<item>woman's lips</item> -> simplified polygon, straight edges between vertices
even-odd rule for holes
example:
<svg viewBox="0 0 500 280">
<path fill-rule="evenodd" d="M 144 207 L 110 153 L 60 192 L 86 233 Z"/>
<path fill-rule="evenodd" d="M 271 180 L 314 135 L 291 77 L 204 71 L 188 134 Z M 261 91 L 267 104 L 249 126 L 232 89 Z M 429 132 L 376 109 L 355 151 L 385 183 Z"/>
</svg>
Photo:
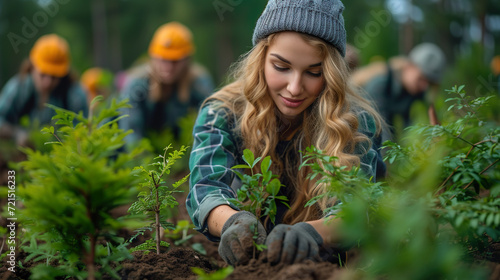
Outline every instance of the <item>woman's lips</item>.
<svg viewBox="0 0 500 280">
<path fill-rule="evenodd" d="M 291 108 L 299 107 L 304 101 L 304 99 L 298 100 L 290 99 L 283 97 L 281 97 L 284 103 L 287 107 L 293 107 Z"/>
</svg>

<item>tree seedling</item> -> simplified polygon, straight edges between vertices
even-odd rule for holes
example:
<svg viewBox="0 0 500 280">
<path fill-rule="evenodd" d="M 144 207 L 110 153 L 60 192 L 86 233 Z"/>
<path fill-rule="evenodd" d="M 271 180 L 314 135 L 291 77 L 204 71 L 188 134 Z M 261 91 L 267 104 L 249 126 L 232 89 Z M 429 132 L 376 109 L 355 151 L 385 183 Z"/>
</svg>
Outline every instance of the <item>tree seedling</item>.
<svg viewBox="0 0 500 280">
<path fill-rule="evenodd" d="M 269 156 L 265 157 L 260 164 L 260 173 L 256 173 L 254 168 L 261 159 L 261 157 L 255 158 L 253 152 L 246 148 L 243 153 L 243 159 L 246 164 L 232 166 L 233 172 L 240 178 L 242 185 L 237 192 L 237 199 L 231 199 L 229 200 L 242 210 L 248 211 L 256 215 L 258 221 L 262 218 L 267 216 L 274 225 L 277 212 L 276 200 L 280 201 L 288 207 L 290 206 L 284 201 L 288 201 L 288 197 L 278 195 L 281 187 L 283 186 L 277 176 L 273 174 L 270 168 L 272 162 Z M 256 226 L 254 229 L 254 245 L 257 250 L 261 251 L 265 249 L 265 245 L 260 245 L 255 242 L 258 237 L 258 230 Z M 241 169 L 250 170 L 250 175 L 241 172 L 235 169 Z M 255 249 L 253 258 L 255 258 Z"/>
<path fill-rule="evenodd" d="M 189 174 L 184 177 L 173 184 L 171 188 L 166 185 L 165 176 L 170 174 L 170 171 L 175 162 L 180 159 L 187 149 L 184 145 L 179 150 L 175 150 L 167 156 L 167 151 L 171 148 L 171 144 L 164 149 L 164 154 L 155 158 L 156 162 L 152 163 L 153 168 L 147 169 L 142 165 L 133 169 L 139 171 L 143 177 L 143 182 L 138 185 L 143 190 L 138 195 L 138 200 L 133 203 L 128 211 L 132 214 L 145 214 L 151 222 L 148 226 L 138 229 L 136 234 L 131 240 L 139 235 L 143 235 L 145 231 L 150 231 L 155 232 L 155 239 L 150 239 L 138 246 L 134 247 L 131 251 L 145 251 L 146 254 L 151 250 L 156 250 L 156 254 L 160 254 L 160 246 L 168 247 L 169 245 L 166 241 L 161 241 L 160 234 L 160 228 L 169 229 L 175 229 L 173 224 L 166 222 L 166 217 L 162 212 L 167 206 L 172 208 L 178 205 L 178 203 L 173 195 L 174 192 L 178 192 L 176 189 L 188 179 Z"/>
<path fill-rule="evenodd" d="M 110 254 L 118 254 L 123 257 L 129 257 L 113 246 L 120 242 L 116 237 L 115 231 L 128 226 L 126 222 L 111 216 L 111 210 L 128 203 L 134 195 L 134 189 L 129 187 L 136 179 L 131 168 L 126 165 L 144 150 L 138 147 L 129 153 L 119 153 L 125 143 L 124 138 L 128 133 L 118 127 L 117 121 L 125 116 L 119 116 L 119 109 L 127 106 L 127 100 L 117 102 L 113 100 L 108 108 L 103 110 L 95 117 L 91 111 L 87 120 L 81 112 L 77 114 L 51 105 L 47 105 L 55 110 L 56 114 L 53 118 L 56 122 L 57 129 L 52 125 L 41 130 L 53 136 L 55 141 L 47 143 L 53 145 L 52 149 L 45 151 L 35 151 L 28 148 L 21 149 L 29 158 L 20 164 L 29 179 L 26 183 L 19 186 L 19 194 L 23 207 L 20 211 L 20 219 L 28 237 L 35 236 L 28 247 L 22 248 L 33 254 L 27 258 L 40 260 L 40 257 L 57 261 L 57 268 L 51 267 L 45 264 L 37 266 L 32 272 L 32 277 L 55 277 L 57 270 L 64 271 L 64 275 L 90 279 L 94 279 L 102 274 L 95 265 L 108 257 L 100 255 L 99 243 L 106 242 L 113 245 Z M 99 102 L 102 98 L 98 96 L 92 102 Z M 122 257 L 114 257 L 110 259 L 118 260 Z"/>
</svg>

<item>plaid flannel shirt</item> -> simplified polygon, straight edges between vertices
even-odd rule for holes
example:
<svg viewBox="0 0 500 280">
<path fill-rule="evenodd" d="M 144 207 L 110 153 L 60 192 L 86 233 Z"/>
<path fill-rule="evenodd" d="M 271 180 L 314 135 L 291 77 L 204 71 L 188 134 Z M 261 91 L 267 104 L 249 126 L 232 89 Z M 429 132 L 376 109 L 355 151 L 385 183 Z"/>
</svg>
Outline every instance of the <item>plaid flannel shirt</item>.
<svg viewBox="0 0 500 280">
<path fill-rule="evenodd" d="M 228 205 L 234 209 L 240 210 L 228 200 L 237 197 L 236 192 L 240 185 L 238 178 L 230 168 L 237 164 L 243 164 L 241 142 L 238 135 L 234 132 L 235 116 L 226 109 L 214 109 L 211 102 L 201 109 L 193 129 L 194 141 L 189 162 L 191 172 L 190 179 L 190 191 L 187 197 L 186 206 L 189 214 L 197 230 L 207 236 L 208 240 L 219 241 L 218 237 L 213 236 L 209 233 L 206 220 L 211 210 L 220 205 Z M 355 154 L 362 154 L 360 169 L 370 177 L 375 176 L 375 171 L 377 167 L 377 158 L 380 154 L 371 147 L 357 147 Z M 361 113 L 358 117 L 360 125 L 359 131 L 371 138 L 375 136 L 375 121 L 366 113 Z"/>
</svg>

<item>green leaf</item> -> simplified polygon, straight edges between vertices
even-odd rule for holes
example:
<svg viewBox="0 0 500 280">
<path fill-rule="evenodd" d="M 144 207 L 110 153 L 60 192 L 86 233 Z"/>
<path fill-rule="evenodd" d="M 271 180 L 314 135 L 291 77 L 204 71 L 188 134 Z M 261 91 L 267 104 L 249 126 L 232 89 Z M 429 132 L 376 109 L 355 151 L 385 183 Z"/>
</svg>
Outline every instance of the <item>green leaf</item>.
<svg viewBox="0 0 500 280">
<path fill-rule="evenodd" d="M 253 168 L 255 164 L 254 159 L 254 155 L 252 151 L 248 149 L 245 149 L 243 152 L 243 159 L 247 164 L 249 166 L 252 168 Z"/>
<path fill-rule="evenodd" d="M 90 107 L 93 107 L 95 104 L 100 102 L 104 100 L 104 97 L 101 95 L 97 95 L 99 96 L 94 97 L 91 102 Z"/>
<path fill-rule="evenodd" d="M 465 87 L 465 85 L 461 85 L 460 87 L 459 85 L 457 92 L 460 93 L 462 92 Z"/>
<path fill-rule="evenodd" d="M 267 194 L 268 193 L 272 195 L 272 196 L 276 196 L 278 193 L 280 189 L 281 185 L 281 183 L 279 179 L 275 178 L 270 182 L 269 183 L 266 187 Z"/>
<path fill-rule="evenodd" d="M 490 213 L 487 217 L 486 221 L 486 225 L 488 226 L 492 226 L 495 218 L 495 213 Z"/>
<path fill-rule="evenodd" d="M 250 169 L 251 167 L 247 165 L 236 165 L 232 167 L 230 168 L 232 169 Z"/>
<path fill-rule="evenodd" d="M 455 225 L 456 227 L 460 227 L 463 222 L 464 218 L 462 215 L 461 215 L 457 216 L 457 217 L 455 221 Z"/>
<path fill-rule="evenodd" d="M 44 145 L 52 145 L 53 144 L 62 145 L 62 143 L 57 141 L 52 141 L 48 142 L 45 142 Z"/>
<path fill-rule="evenodd" d="M 271 165 L 272 161 L 271 162 L 271 158 L 270 156 L 266 156 L 261 163 L 261 173 L 263 174 L 267 173 Z"/>
</svg>

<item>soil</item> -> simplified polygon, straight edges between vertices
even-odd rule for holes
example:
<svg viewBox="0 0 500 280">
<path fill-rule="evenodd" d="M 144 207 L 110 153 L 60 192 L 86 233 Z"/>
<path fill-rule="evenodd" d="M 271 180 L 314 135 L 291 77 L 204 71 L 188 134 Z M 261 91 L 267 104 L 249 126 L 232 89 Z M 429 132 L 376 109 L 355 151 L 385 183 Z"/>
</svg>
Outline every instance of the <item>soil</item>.
<svg viewBox="0 0 500 280">
<path fill-rule="evenodd" d="M 199 277 L 191 271 L 191 267 L 197 267 L 202 269 L 206 272 L 213 272 L 227 266 L 217 253 L 217 244 L 208 240 L 202 234 L 196 234 L 185 247 L 172 247 L 158 255 L 153 252 L 145 255 L 141 252 L 133 252 L 134 259 L 121 262 L 121 268 L 118 272 L 122 280 L 156 279 L 193 280 Z M 277 265 L 273 266 L 260 260 L 251 260 L 249 264 L 235 267 L 234 271 L 225 279 L 230 280 L 251 279 L 266 280 L 323 280 L 346 279 L 344 274 L 345 270 L 337 265 L 329 262 L 316 263 L 311 261 L 292 265 Z M 495 280 L 500 279 L 500 243 L 493 243 L 487 259 L 482 260 L 484 265 L 491 269 L 489 280 Z M 7 271 L 5 266 L 0 267 L 0 280 L 15 280 L 28 279 L 30 274 L 28 269 L 35 265 L 32 261 L 23 264 L 24 268 L 16 267 L 16 274 Z M 201 242 L 207 253 L 203 255 L 193 250 L 189 245 Z M 26 255 L 20 252 L 18 259 L 24 259 Z M 113 278 L 105 277 L 106 280 Z M 2 266 L 6 262 L 2 261 Z"/>
<path fill-rule="evenodd" d="M 141 252 L 133 252 L 134 259 L 126 261 L 122 263 L 122 268 L 119 273 L 122 279 L 132 280 L 155 279 L 177 280 L 186 279 L 197 279 L 197 275 L 191 271 L 191 267 L 197 267 L 202 268 L 206 273 L 218 269 L 209 260 L 208 258 L 190 249 L 180 247 L 182 248 L 175 248 L 159 255 L 154 253 L 144 254 Z"/>
<path fill-rule="evenodd" d="M 337 276 L 341 275 L 342 269 L 335 264 L 328 262 L 322 262 L 318 263 L 311 261 L 306 261 L 302 263 L 291 265 L 278 265 L 272 266 L 268 263 L 265 263 L 260 260 L 252 259 L 248 265 L 236 267 L 232 274 L 227 277 L 226 280 L 255 279 L 290 280 L 295 280 L 338 279 Z"/>
<path fill-rule="evenodd" d="M 122 279 L 132 280 L 141 279 L 165 279 L 180 280 L 184 279 L 193 280 L 199 277 L 190 269 L 195 266 L 207 272 L 214 272 L 219 269 L 227 266 L 218 254 L 217 248 L 218 244 L 210 241 L 203 235 L 193 231 L 195 235 L 182 247 L 174 246 L 172 240 L 165 240 L 172 244 L 170 248 L 158 255 L 153 252 L 145 255 L 141 252 L 133 253 L 134 259 L 125 261 L 120 264 L 121 268 L 118 273 Z M 249 264 L 235 267 L 234 271 L 226 279 L 231 280 L 250 279 L 266 280 L 270 279 L 277 280 L 314 280 L 319 279 L 323 280 L 344 279 L 346 270 L 333 263 L 327 262 L 316 263 L 311 261 L 292 265 L 277 265 L 273 266 L 261 260 L 251 260 Z M 475 258 L 491 270 L 489 280 L 500 279 L 500 243 L 493 243 L 489 248 L 485 258 Z M 16 273 L 7 272 L 6 260 L 2 260 L 0 264 L 0 280 L 12 280 L 29 279 L 29 269 L 35 265 L 32 261 L 23 263 L 23 267 L 16 266 Z M 178 212 L 175 220 L 189 219 L 184 206 L 184 198 L 180 196 Z M 206 252 L 206 256 L 197 252 L 190 247 L 196 243 L 201 243 Z M 17 261 L 26 259 L 26 254 L 21 251 L 16 254 Z M 133 235 L 130 231 L 122 230 L 119 235 L 128 238 Z M 127 207 L 123 207 L 115 212 L 117 216 L 123 214 Z M 5 184 L 5 179 L 2 175 L 0 185 Z M 5 219 L 0 219 L 0 225 L 4 226 Z M 7 174 L 3 165 L 1 174 Z M 0 201 L 0 206 L 4 205 L 5 201 Z M 103 279 L 111 279 L 109 276 Z"/>
</svg>

